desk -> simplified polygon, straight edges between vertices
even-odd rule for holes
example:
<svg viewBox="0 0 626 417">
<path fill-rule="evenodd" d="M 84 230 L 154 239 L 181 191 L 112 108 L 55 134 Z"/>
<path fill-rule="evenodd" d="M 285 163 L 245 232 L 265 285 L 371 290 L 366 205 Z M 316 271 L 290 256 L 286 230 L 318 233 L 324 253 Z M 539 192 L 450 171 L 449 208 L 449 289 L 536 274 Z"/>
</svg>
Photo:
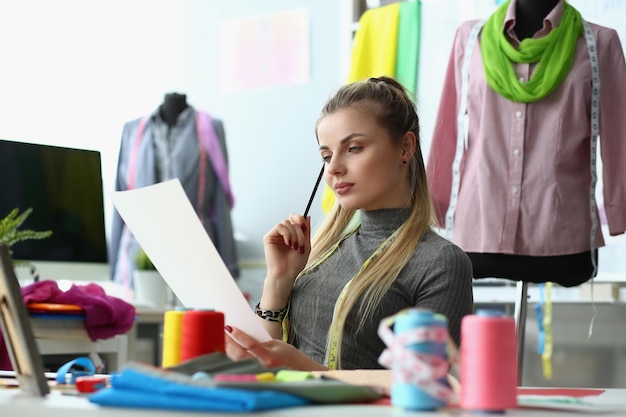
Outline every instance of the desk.
<svg viewBox="0 0 626 417">
<path fill-rule="evenodd" d="M 3 415 L 26 417 L 39 417 L 43 415 L 48 417 L 170 417 L 183 415 L 194 416 L 225 416 L 232 417 L 234 413 L 212 413 L 173 411 L 141 409 L 131 409 L 100 407 L 89 402 L 87 398 L 63 395 L 59 392 L 53 392 L 44 398 L 25 397 L 17 389 L 0 389 L 0 407 L 3 411 Z M 304 407 L 295 407 L 278 410 L 272 410 L 264 412 L 244 413 L 236 413 L 240 416 L 245 414 L 267 417 L 271 416 L 326 417 L 369 417 L 373 416 L 388 417 L 418 416 L 425 417 L 452 415 L 467 417 L 476 416 L 470 412 L 459 410 L 445 410 L 441 412 L 416 412 L 404 411 L 391 406 L 362 404 L 364 405 L 319 405 Z M 608 389 L 594 400 L 599 403 L 610 404 L 621 404 L 623 408 L 623 413 L 593 413 L 594 416 L 614 417 L 626 413 L 626 389 Z M 543 417 L 570 416 L 575 413 L 568 411 L 554 411 L 534 409 L 512 409 L 503 414 L 507 417 Z"/>
<path fill-rule="evenodd" d="M 139 361 L 157 366 L 161 366 L 162 348 L 162 338 L 164 315 L 167 310 L 143 308 L 138 307 L 136 312 L 137 314 L 137 321 L 129 333 L 129 360 Z M 142 347 L 138 342 L 147 342 Z"/>
<path fill-rule="evenodd" d="M 39 350 L 42 355 L 68 355 L 97 353 L 106 361 L 108 373 L 119 371 L 128 361 L 133 360 L 160 366 L 161 362 L 163 322 L 165 310 L 161 309 L 152 309 L 140 307 L 137 311 L 137 319 L 133 327 L 126 334 L 91 342 L 84 328 L 83 322 L 78 320 L 56 320 L 31 318 L 31 323 Z"/>
<path fill-rule="evenodd" d="M 32 318 L 30 320 L 37 346 L 41 355 L 54 355 L 61 354 L 76 355 L 81 354 L 85 355 L 94 353 L 104 358 L 106 365 L 106 369 L 109 373 L 121 370 L 128 361 L 128 339 L 126 334 L 117 335 L 108 339 L 103 339 L 92 341 L 89 337 L 84 327 L 84 321 L 80 320 L 46 319 Z"/>
</svg>

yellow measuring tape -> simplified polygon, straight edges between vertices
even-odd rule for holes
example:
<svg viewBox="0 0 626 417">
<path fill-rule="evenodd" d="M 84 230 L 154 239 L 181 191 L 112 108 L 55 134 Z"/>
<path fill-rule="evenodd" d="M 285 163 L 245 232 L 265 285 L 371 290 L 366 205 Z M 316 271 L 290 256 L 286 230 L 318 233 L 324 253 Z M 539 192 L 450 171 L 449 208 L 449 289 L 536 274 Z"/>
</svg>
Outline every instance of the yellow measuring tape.
<svg viewBox="0 0 626 417">
<path fill-rule="evenodd" d="M 541 356 L 544 379 L 552 379 L 552 365 L 551 361 L 553 349 L 552 324 L 552 303 L 551 296 L 552 282 L 548 282 L 539 284 L 540 297 L 539 301 L 535 306 L 537 318 L 538 332 L 538 352 Z"/>
<path fill-rule="evenodd" d="M 346 284 L 339 295 L 334 308 L 333 315 L 333 319 L 342 303 L 352 281 L 361 274 L 370 263 L 383 252 L 386 247 L 394 240 L 398 232 L 398 229 L 389 236 L 363 264 L 360 268 L 358 273 L 352 278 Z M 331 326 L 330 336 L 327 344 L 326 355 L 324 365 L 332 369 L 337 369 L 338 359 L 339 354 L 338 349 L 339 334 L 338 330 L 338 326 L 335 320 L 333 320 Z M 310 266 L 302 271 L 296 278 L 296 281 L 304 275 L 318 266 L 333 254 L 344 240 L 360 229 L 360 225 L 344 236 L 323 255 Z M 283 341 L 287 342 L 289 333 L 288 313 L 282 325 L 283 329 Z"/>
<path fill-rule="evenodd" d="M 296 281 L 309 272 L 314 269 L 318 266 L 330 256 L 339 246 L 343 241 L 357 231 L 359 226 L 352 231 L 348 233 L 344 236 L 323 255 L 310 266 L 299 273 L 295 281 Z M 286 314 L 285 318 L 282 323 L 283 335 L 283 341 L 288 343 L 289 329 L 289 311 L 290 305 L 288 305 L 288 310 Z"/>
<path fill-rule="evenodd" d="M 347 293 L 349 287 L 353 280 L 359 276 L 373 260 L 379 256 L 384 250 L 395 238 L 399 230 L 396 230 L 386 239 L 381 244 L 376 250 L 363 264 L 356 275 L 348 281 L 342 290 L 335 304 L 333 315 L 332 325 L 326 351 L 326 356 L 324 365 L 332 369 L 337 369 L 339 352 L 338 351 L 338 343 L 339 339 L 338 324 L 334 319 L 337 312 Z"/>
<path fill-rule="evenodd" d="M 553 372 L 552 371 L 552 361 L 551 363 L 553 348 L 552 325 L 552 305 L 551 296 L 552 282 L 545 282 L 545 302 L 543 316 L 543 326 L 545 334 L 544 347 L 542 355 L 543 370 L 544 378 L 548 379 L 552 379 Z"/>
</svg>

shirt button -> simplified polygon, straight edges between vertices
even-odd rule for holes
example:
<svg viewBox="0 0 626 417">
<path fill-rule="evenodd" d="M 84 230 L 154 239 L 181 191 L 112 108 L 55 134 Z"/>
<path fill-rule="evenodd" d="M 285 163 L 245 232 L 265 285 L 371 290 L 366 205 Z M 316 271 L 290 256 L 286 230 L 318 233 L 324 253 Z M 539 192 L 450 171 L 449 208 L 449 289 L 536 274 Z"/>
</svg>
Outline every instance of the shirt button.
<svg viewBox="0 0 626 417">
<path fill-rule="evenodd" d="M 514 156 L 517 156 L 515 157 L 519 156 L 520 152 L 519 149 L 515 149 L 513 152 Z"/>
<path fill-rule="evenodd" d="M 519 118 L 522 117 L 522 112 L 520 111 L 516 111 L 515 115 Z"/>
<path fill-rule="evenodd" d="M 524 82 L 525 81 L 524 77 L 519 76 L 521 77 L 518 78 L 519 82 Z"/>
<path fill-rule="evenodd" d="M 518 190 L 516 186 L 513 186 L 512 189 L 511 188 L 513 194 L 516 194 Z"/>
</svg>

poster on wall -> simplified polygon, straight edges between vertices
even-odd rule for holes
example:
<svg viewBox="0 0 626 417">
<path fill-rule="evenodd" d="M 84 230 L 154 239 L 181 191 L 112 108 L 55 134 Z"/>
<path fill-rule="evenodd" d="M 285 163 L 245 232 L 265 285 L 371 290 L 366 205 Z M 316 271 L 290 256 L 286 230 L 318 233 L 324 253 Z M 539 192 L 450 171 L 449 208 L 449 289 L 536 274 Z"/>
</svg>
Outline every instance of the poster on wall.
<svg viewBox="0 0 626 417">
<path fill-rule="evenodd" d="M 219 51 L 218 55 L 219 75 L 219 91 L 224 94 L 305 84 L 310 80 L 310 18 L 308 8 L 262 15 L 225 19 L 219 23 Z"/>
</svg>

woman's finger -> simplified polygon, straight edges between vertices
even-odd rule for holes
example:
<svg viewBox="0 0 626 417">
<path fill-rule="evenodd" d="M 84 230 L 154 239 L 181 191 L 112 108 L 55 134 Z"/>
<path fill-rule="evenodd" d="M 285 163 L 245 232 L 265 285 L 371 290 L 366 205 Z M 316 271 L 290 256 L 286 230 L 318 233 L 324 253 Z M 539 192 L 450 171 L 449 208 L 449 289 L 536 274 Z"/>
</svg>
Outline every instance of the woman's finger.
<svg viewBox="0 0 626 417">
<path fill-rule="evenodd" d="M 282 364 L 282 359 L 275 354 L 272 349 L 236 327 L 227 326 L 226 329 L 227 335 L 231 338 L 233 343 L 235 343 L 249 354 L 253 355 L 262 365 L 268 368 L 278 366 Z M 268 342 L 271 346 L 272 342 Z"/>
<path fill-rule="evenodd" d="M 276 228 L 277 233 L 281 236 L 285 245 L 292 247 L 294 249 L 300 248 L 298 243 L 299 237 L 298 230 L 299 226 L 295 225 L 288 220 L 284 220 L 284 221 L 277 225 Z"/>
<path fill-rule="evenodd" d="M 290 214 L 289 222 L 293 225 L 294 231 L 298 237 L 298 239 L 301 243 L 305 243 L 308 238 L 309 234 L 308 235 L 309 229 L 309 224 L 308 219 L 298 214 Z"/>
<path fill-rule="evenodd" d="M 228 336 L 236 343 L 241 347 L 246 350 L 251 350 L 260 345 L 260 344 L 256 339 L 244 332 L 239 329 L 240 328 L 230 326 L 226 326 L 225 330 Z"/>
<path fill-rule="evenodd" d="M 235 339 L 231 337 L 227 330 L 226 332 L 225 339 L 226 354 L 231 360 L 236 361 L 250 359 L 255 357 L 254 355 L 238 343 Z"/>
</svg>

